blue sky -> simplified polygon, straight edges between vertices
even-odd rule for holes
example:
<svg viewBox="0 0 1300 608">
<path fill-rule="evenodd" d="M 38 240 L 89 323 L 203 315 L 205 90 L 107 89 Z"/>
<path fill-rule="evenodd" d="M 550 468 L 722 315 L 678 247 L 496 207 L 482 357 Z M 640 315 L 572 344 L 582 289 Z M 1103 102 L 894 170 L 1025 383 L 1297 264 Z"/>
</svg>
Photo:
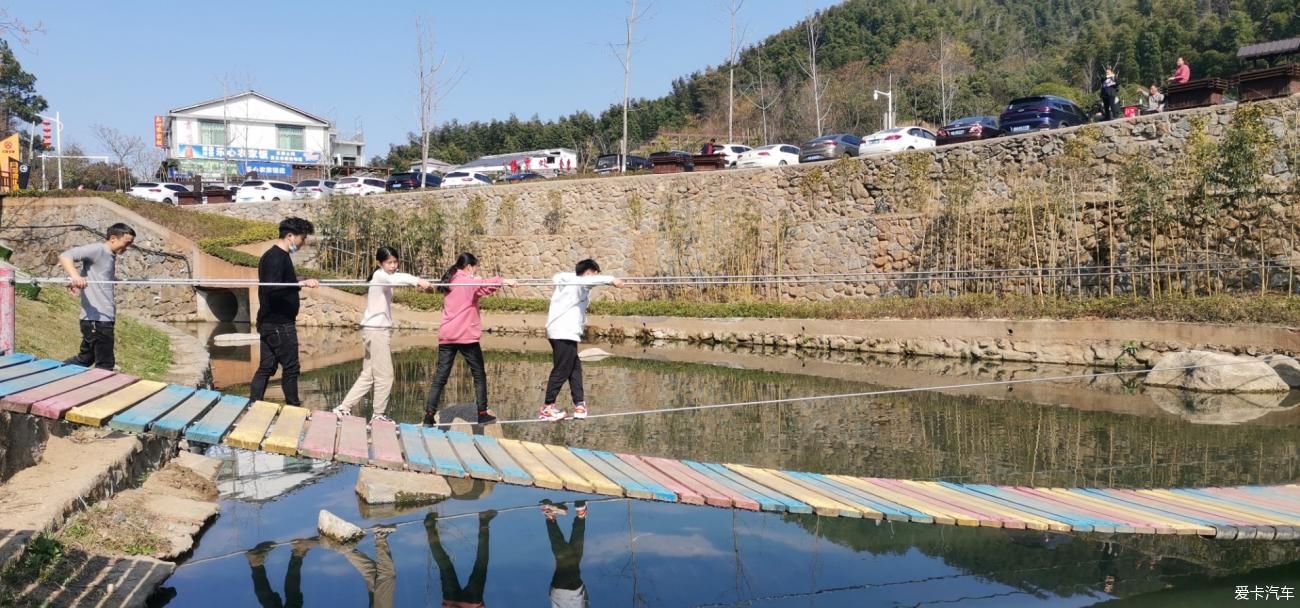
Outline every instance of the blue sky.
<svg viewBox="0 0 1300 608">
<path fill-rule="evenodd" d="M 171 108 L 222 96 L 223 79 L 235 90 L 251 88 L 334 121 L 345 136 L 360 122 L 365 130 L 368 156 L 380 154 L 415 130 L 414 17 L 430 18 L 441 50 L 467 74 L 445 101 L 436 121 L 538 116 L 548 120 L 580 109 L 597 112 L 622 99 L 622 69 L 608 45 L 623 40 L 627 3 L 614 0 L 491 3 L 393 1 L 365 3 L 324 0 L 316 2 L 261 1 L 191 2 L 78 2 L 47 0 L 10 6 L 10 14 L 30 24 L 41 21 L 44 32 L 33 36 L 26 47 L 11 42 L 23 67 L 37 77 L 38 90 L 63 117 L 65 143 L 78 142 L 88 153 L 101 151 L 91 134 L 91 124 L 105 124 L 152 141 L 152 117 Z M 728 16 L 721 0 L 653 0 L 635 35 L 631 91 L 634 97 L 654 97 L 668 92 L 672 79 L 724 61 L 729 47 Z M 837 4 L 837 0 L 747 0 L 739 17 L 751 44 L 796 23 L 810 10 Z"/>
</svg>

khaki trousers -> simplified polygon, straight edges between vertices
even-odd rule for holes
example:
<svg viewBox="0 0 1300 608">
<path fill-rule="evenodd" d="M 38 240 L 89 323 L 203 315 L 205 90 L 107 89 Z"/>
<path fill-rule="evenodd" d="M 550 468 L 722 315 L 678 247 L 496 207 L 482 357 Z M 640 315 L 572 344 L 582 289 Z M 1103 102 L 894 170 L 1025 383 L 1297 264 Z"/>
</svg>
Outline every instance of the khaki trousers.
<svg viewBox="0 0 1300 608">
<path fill-rule="evenodd" d="M 385 414 L 394 381 L 394 375 L 390 345 L 391 329 L 361 329 L 364 352 L 363 367 L 360 375 L 340 405 L 349 411 L 358 406 L 363 398 L 373 389 L 373 415 Z"/>
</svg>

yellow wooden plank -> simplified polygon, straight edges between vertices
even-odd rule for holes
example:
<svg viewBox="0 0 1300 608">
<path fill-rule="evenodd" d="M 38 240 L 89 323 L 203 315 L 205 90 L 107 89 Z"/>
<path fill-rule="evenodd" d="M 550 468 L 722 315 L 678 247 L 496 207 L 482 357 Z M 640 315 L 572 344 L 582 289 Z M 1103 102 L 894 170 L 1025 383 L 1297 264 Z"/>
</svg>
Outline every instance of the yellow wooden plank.
<svg viewBox="0 0 1300 608">
<path fill-rule="evenodd" d="M 1120 501 L 1108 501 L 1085 494 L 1070 492 L 1062 488 L 1036 488 L 1037 491 L 1053 494 L 1067 502 L 1095 510 L 1102 509 L 1118 513 L 1134 523 L 1135 533 L 1152 533 L 1160 535 L 1179 534 L 1201 534 L 1205 527 L 1170 516 L 1163 516 L 1143 510 L 1125 507 Z"/>
<path fill-rule="evenodd" d="M 297 456 L 300 437 L 310 411 L 305 408 L 293 406 L 285 406 L 280 409 L 280 413 L 263 444 L 263 450 L 291 456 Z"/>
<path fill-rule="evenodd" d="M 1203 511 L 1218 513 L 1232 519 L 1249 522 L 1253 525 L 1285 525 L 1300 526 L 1300 520 L 1291 519 L 1279 514 L 1258 512 L 1244 505 L 1234 505 L 1230 507 L 1216 503 L 1203 502 L 1189 496 L 1164 490 L 1136 490 L 1141 494 L 1149 494 L 1163 501 L 1188 506 Z"/>
<path fill-rule="evenodd" d="M 903 483 L 922 487 L 929 493 L 947 498 L 956 501 L 961 501 L 971 504 L 976 510 L 1004 517 L 1017 519 L 1023 521 L 1028 529 L 1043 531 L 1048 530 L 1066 532 L 1073 530 L 1070 525 L 1016 509 L 985 499 L 960 492 L 944 486 L 936 482 L 922 481 L 906 481 Z"/>
<path fill-rule="evenodd" d="M 561 479 L 552 472 L 544 465 L 526 448 L 519 441 L 507 439 L 498 439 L 498 442 L 515 461 L 527 472 L 533 477 L 534 484 L 539 487 L 558 490 L 563 489 L 564 485 Z"/>
<path fill-rule="evenodd" d="M 811 506 L 816 514 L 825 516 L 844 517 L 862 517 L 861 512 L 857 509 L 777 475 L 776 471 L 734 464 L 726 464 L 725 466 L 748 478 Z"/>
<path fill-rule="evenodd" d="M 263 401 L 256 401 L 244 413 L 242 417 L 226 438 L 225 443 L 233 447 L 254 450 L 259 449 L 268 429 L 280 408 L 277 404 Z"/>
<path fill-rule="evenodd" d="M 149 381 L 140 381 L 122 389 L 70 410 L 66 413 L 65 418 L 69 421 L 85 425 L 102 426 L 107 419 L 160 391 L 167 385 L 163 382 Z"/>
<path fill-rule="evenodd" d="M 912 496 L 899 493 L 890 488 L 871 483 L 864 479 L 855 477 L 840 475 L 830 475 L 829 477 L 868 493 L 930 515 L 936 523 L 941 524 L 977 527 L 979 523 L 978 519 L 972 518 L 965 514 L 951 512 L 944 507 Z"/>
<path fill-rule="evenodd" d="M 594 493 L 615 496 L 623 496 L 623 490 L 621 486 L 606 477 L 563 446 L 553 445 L 545 445 L 545 448 L 563 463 L 590 483 L 594 489 Z"/>
<path fill-rule="evenodd" d="M 521 442 L 522 446 L 561 480 L 567 490 L 590 493 L 595 491 L 595 486 L 562 462 L 542 444 L 530 442 Z"/>
</svg>

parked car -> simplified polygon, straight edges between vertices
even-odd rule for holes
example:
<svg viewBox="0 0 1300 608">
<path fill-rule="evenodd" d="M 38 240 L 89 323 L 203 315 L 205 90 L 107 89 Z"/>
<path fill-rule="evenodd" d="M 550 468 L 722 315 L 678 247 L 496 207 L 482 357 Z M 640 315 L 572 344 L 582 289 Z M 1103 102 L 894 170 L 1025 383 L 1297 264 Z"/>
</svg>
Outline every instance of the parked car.
<svg viewBox="0 0 1300 608">
<path fill-rule="evenodd" d="M 534 172 L 519 172 L 501 176 L 497 181 L 504 183 L 517 183 L 529 180 L 539 179 L 543 179 L 543 176 Z"/>
<path fill-rule="evenodd" d="M 133 186 L 127 194 L 155 202 L 170 204 L 177 204 L 177 193 L 184 192 L 190 192 L 189 188 L 181 184 L 165 182 L 142 182 Z"/>
<path fill-rule="evenodd" d="M 203 204 L 214 203 L 226 203 L 234 201 L 237 186 L 222 184 L 208 184 L 203 186 L 201 193 Z"/>
<path fill-rule="evenodd" d="M 999 137 L 1004 133 L 999 126 L 997 118 L 993 116 L 971 116 L 957 119 L 942 127 L 938 132 L 938 145 L 945 145 L 969 141 Z"/>
<path fill-rule="evenodd" d="M 387 183 L 385 179 L 374 177 L 358 177 L 354 176 L 341 179 L 335 184 L 335 193 L 340 195 L 363 196 L 375 194 L 381 194 L 387 191 Z"/>
<path fill-rule="evenodd" d="M 1012 134 L 1038 130 L 1081 125 L 1089 122 L 1088 116 L 1079 106 L 1065 98 L 1049 95 L 1038 95 L 1014 99 L 1000 115 L 998 121 L 1001 129 L 1007 134 Z"/>
<path fill-rule="evenodd" d="M 444 176 L 440 188 L 474 187 L 492 185 L 492 180 L 488 175 L 479 172 L 462 170 L 457 170 L 449 173 Z"/>
<path fill-rule="evenodd" d="M 671 157 L 679 158 L 684 166 L 685 171 L 694 171 L 694 161 L 693 156 L 688 152 L 677 150 L 671 150 L 652 153 L 649 158 L 652 165 L 656 159 L 663 159 Z"/>
<path fill-rule="evenodd" d="M 595 166 L 595 173 L 600 174 L 615 172 L 619 170 L 620 154 L 607 154 L 597 158 Z M 626 171 L 630 172 L 641 170 L 648 170 L 652 168 L 652 162 L 643 157 L 628 154 L 626 164 Z"/>
<path fill-rule="evenodd" d="M 769 167 L 790 165 L 799 163 L 800 148 L 787 144 L 774 144 L 762 146 L 740 154 L 735 165 L 740 168 Z"/>
<path fill-rule="evenodd" d="M 310 200 L 327 198 L 333 194 L 336 183 L 334 180 L 320 180 L 313 179 L 309 180 L 303 180 L 297 183 L 294 188 L 294 198 L 298 200 Z"/>
<path fill-rule="evenodd" d="M 916 149 L 931 148 L 936 146 L 937 137 L 932 131 L 919 127 L 898 127 L 878 131 L 864 138 L 859 150 L 859 155 L 876 154 Z"/>
<path fill-rule="evenodd" d="M 294 199 L 294 186 L 286 182 L 271 180 L 247 180 L 241 184 L 235 199 L 236 203 L 277 201 Z"/>
<path fill-rule="evenodd" d="M 737 144 L 722 144 L 715 146 L 715 153 L 720 154 L 724 156 L 727 167 L 735 167 L 739 156 L 744 153 L 749 151 L 753 148 Z"/>
<path fill-rule="evenodd" d="M 845 156 L 858 156 L 862 140 L 857 136 L 850 134 L 832 134 L 822 136 L 805 143 L 801 146 L 799 159 L 801 163 L 835 158 Z"/>
<path fill-rule="evenodd" d="M 406 172 L 391 174 L 386 183 L 386 187 L 387 191 L 408 190 L 420 188 L 421 176 L 423 174 L 423 186 L 426 188 L 438 188 L 442 181 L 442 178 L 436 174 L 415 172 Z"/>
</svg>

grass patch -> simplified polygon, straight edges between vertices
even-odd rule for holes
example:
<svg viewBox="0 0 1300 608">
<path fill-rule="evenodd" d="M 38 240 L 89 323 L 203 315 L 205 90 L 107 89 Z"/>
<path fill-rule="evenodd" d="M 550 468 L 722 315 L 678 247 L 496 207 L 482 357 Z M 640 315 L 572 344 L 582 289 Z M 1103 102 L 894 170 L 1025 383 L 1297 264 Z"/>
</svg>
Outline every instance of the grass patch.
<svg viewBox="0 0 1300 608">
<path fill-rule="evenodd" d="M 169 548 L 169 542 L 155 531 L 156 521 L 137 501 L 119 497 L 116 501 L 99 503 L 73 517 L 57 534 L 57 538 L 65 547 L 98 554 L 138 556 L 150 556 Z"/>
<path fill-rule="evenodd" d="M 63 360 L 77 354 L 81 339 L 79 323 L 79 303 L 65 289 L 50 284 L 42 289 L 37 301 L 18 297 L 16 350 L 40 357 Z M 118 366 L 125 373 L 146 379 L 158 380 L 166 375 L 173 360 L 168 336 L 154 328 L 129 317 L 119 317 L 116 327 L 116 358 Z"/>
</svg>

